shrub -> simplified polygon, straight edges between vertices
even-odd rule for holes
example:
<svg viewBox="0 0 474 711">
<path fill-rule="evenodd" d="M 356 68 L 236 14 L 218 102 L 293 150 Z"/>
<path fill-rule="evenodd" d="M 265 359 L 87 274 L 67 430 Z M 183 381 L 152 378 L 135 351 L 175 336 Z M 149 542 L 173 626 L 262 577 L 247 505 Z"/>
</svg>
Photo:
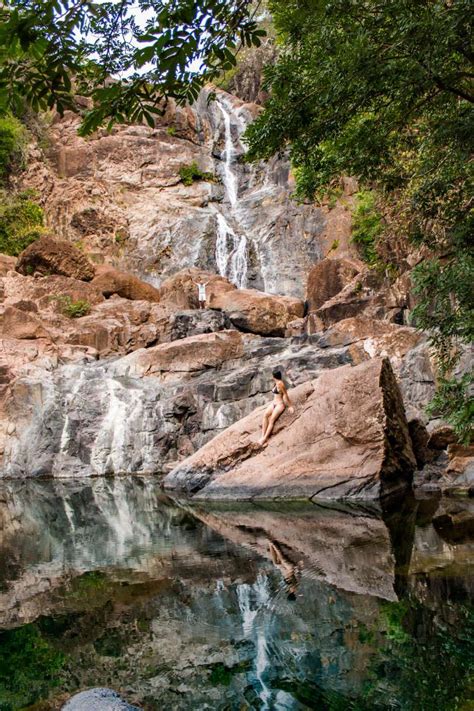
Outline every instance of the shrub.
<svg viewBox="0 0 474 711">
<path fill-rule="evenodd" d="M 199 180 L 212 181 L 214 180 L 214 175 L 211 173 L 202 171 L 198 166 L 196 162 L 192 162 L 194 163 L 182 165 L 179 170 L 179 174 L 182 181 L 184 185 L 189 186 L 195 181 Z"/>
<path fill-rule="evenodd" d="M 90 313 L 91 307 L 88 301 L 81 299 L 74 301 L 68 294 L 63 296 L 55 296 L 51 298 L 57 301 L 60 305 L 62 314 L 70 318 L 79 318 L 85 316 Z"/>
<path fill-rule="evenodd" d="M 0 253 L 16 256 L 22 252 L 26 247 L 41 236 L 44 232 L 44 220 L 42 208 L 32 199 L 32 193 L 27 191 L 13 194 L 0 190 Z"/>
<path fill-rule="evenodd" d="M 377 250 L 376 252 L 377 238 L 382 234 L 382 220 L 376 204 L 376 197 L 373 191 L 365 190 L 356 194 L 356 204 L 353 213 L 352 241 L 357 244 L 363 259 L 371 266 L 375 266 L 378 260 Z"/>
<path fill-rule="evenodd" d="M 22 164 L 25 152 L 27 141 L 27 132 L 25 128 L 18 119 L 10 115 L 0 117 L 0 182 L 4 182 L 11 170 Z"/>
</svg>

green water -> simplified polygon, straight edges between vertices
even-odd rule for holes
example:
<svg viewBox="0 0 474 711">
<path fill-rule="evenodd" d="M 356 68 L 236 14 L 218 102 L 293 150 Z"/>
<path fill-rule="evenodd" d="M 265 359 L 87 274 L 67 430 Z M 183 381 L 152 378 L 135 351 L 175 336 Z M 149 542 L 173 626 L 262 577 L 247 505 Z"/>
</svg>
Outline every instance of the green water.
<svg viewBox="0 0 474 711">
<path fill-rule="evenodd" d="M 152 479 L 103 479 L 94 481 L 3 483 L 0 492 L 0 711 L 33 708 L 37 711 L 59 709 L 75 691 L 102 685 L 117 690 L 127 701 L 145 709 L 341 709 L 466 710 L 474 708 L 472 676 L 473 646 L 474 543 L 470 538 L 474 506 L 468 502 L 406 500 L 390 510 L 308 505 L 232 506 L 193 509 L 164 497 Z"/>
</svg>

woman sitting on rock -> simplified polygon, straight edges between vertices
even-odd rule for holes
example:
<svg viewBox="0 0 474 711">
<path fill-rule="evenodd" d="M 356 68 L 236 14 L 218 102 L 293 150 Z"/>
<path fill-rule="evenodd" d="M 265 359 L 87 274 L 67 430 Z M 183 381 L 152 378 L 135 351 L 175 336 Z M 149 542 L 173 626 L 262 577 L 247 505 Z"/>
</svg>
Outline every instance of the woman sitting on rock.
<svg viewBox="0 0 474 711">
<path fill-rule="evenodd" d="M 274 396 L 273 401 L 264 414 L 262 426 L 262 436 L 259 441 L 260 445 L 265 446 L 273 430 L 276 421 L 288 406 L 290 414 L 294 412 L 294 407 L 293 407 L 282 379 L 282 373 L 278 370 L 274 370 L 272 374 L 274 382 L 274 386 L 272 392 Z"/>
</svg>

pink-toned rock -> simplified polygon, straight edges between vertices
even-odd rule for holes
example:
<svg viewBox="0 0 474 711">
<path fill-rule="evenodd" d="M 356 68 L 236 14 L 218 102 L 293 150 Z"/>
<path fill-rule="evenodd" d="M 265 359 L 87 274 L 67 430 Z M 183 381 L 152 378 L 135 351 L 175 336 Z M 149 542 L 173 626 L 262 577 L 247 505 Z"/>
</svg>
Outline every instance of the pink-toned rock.
<svg viewBox="0 0 474 711">
<path fill-rule="evenodd" d="M 221 331 L 217 333 L 203 334 L 186 338 L 138 351 L 122 359 L 117 367 L 117 372 L 140 377 L 147 376 L 156 376 L 169 377 L 181 376 L 211 368 L 218 368 L 223 362 L 243 356 L 243 344 L 241 334 L 236 331 Z"/>
<path fill-rule="evenodd" d="M 29 245 L 19 256 L 16 269 L 22 275 L 31 275 L 35 273 L 46 274 L 56 274 L 80 280 L 89 281 L 94 277 L 95 268 L 85 255 L 77 248 L 69 242 L 57 240 L 47 237 L 43 237 Z"/>
<path fill-rule="evenodd" d="M 106 297 L 116 294 L 124 298 L 132 300 L 140 300 L 158 303 L 160 300 L 160 292 L 151 285 L 136 277 L 130 274 L 118 271 L 112 267 L 103 265 L 96 268 L 96 275 L 92 282 L 93 286 L 98 290 Z"/>
<path fill-rule="evenodd" d="M 0 277 L 6 276 L 7 273 L 15 269 L 17 258 L 8 255 L 0 254 Z"/>
<path fill-rule="evenodd" d="M 209 304 L 222 294 L 231 291 L 235 291 L 236 287 L 228 280 L 224 277 L 193 267 L 179 271 L 174 275 L 166 280 L 160 287 L 160 293 L 162 302 L 174 308 L 185 309 L 196 309 L 199 307 L 197 283 L 206 283 L 206 294 Z"/>
<path fill-rule="evenodd" d="M 338 293 L 351 282 L 354 277 L 363 269 L 363 265 L 358 260 L 340 259 L 324 259 L 316 264 L 309 273 L 307 282 L 306 295 L 309 311 L 315 311 L 319 308 L 327 301 Z"/>
<path fill-rule="evenodd" d="M 243 331 L 266 336 L 284 336 L 288 324 L 292 321 L 303 316 L 304 306 L 303 301 L 291 297 L 272 295 L 249 289 L 234 289 L 210 295 L 209 302 L 210 307 L 224 311 L 236 327 Z"/>
<path fill-rule="evenodd" d="M 395 324 L 364 316 L 357 316 L 342 320 L 335 324 L 324 333 L 324 344 L 330 346 L 343 346 L 363 341 L 362 347 L 369 357 L 380 356 L 402 357 L 409 351 L 417 346 L 423 338 L 422 334 L 414 328 Z"/>
<path fill-rule="evenodd" d="M 4 338 L 19 339 L 31 339 L 50 338 L 50 334 L 43 325 L 39 318 L 27 310 L 16 308 L 12 306 L 8 306 L 0 317 L 0 336 Z"/>
<path fill-rule="evenodd" d="M 3 279 L 5 304 L 14 305 L 19 301 L 32 301 L 40 311 L 54 310 L 61 313 L 66 297 L 73 301 L 82 300 L 93 306 L 104 301 L 103 295 L 90 283 L 68 277 L 55 275 L 40 278 L 24 277 L 15 272 Z"/>
<path fill-rule="evenodd" d="M 449 444 L 447 449 L 449 461 L 448 468 L 448 473 L 462 474 L 465 475 L 470 474 L 472 479 L 471 484 L 474 484 L 474 445 L 466 446 L 459 444 Z"/>
<path fill-rule="evenodd" d="M 267 447 L 262 450 L 257 443 L 264 407 L 231 426 L 175 468 L 165 479 L 165 488 L 183 490 L 203 498 L 227 499 L 315 497 L 333 499 L 374 499 L 393 492 L 409 484 L 416 465 L 401 396 L 388 359 L 374 359 L 355 367 L 346 366 L 325 372 L 317 379 L 298 386 L 290 394 L 296 408 L 292 416 L 287 410 L 278 421 Z"/>
</svg>

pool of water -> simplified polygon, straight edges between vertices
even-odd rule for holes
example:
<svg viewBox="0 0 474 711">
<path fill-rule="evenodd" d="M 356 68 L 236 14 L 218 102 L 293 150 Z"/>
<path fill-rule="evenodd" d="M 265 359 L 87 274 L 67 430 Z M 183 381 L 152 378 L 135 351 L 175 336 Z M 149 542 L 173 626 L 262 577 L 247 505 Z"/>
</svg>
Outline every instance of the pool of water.
<svg viewBox="0 0 474 711">
<path fill-rule="evenodd" d="M 99 686 L 110 687 L 142 709 L 330 709 L 462 710 L 473 709 L 473 648 L 474 544 L 472 538 L 474 507 L 470 502 L 404 499 L 381 511 L 371 507 L 325 506 L 296 504 L 203 506 L 195 507 L 166 498 L 152 479 L 129 478 L 79 481 L 4 482 L 0 487 L 0 711 L 33 707 L 36 711 L 60 709 L 67 698 L 81 689 Z"/>
</svg>

